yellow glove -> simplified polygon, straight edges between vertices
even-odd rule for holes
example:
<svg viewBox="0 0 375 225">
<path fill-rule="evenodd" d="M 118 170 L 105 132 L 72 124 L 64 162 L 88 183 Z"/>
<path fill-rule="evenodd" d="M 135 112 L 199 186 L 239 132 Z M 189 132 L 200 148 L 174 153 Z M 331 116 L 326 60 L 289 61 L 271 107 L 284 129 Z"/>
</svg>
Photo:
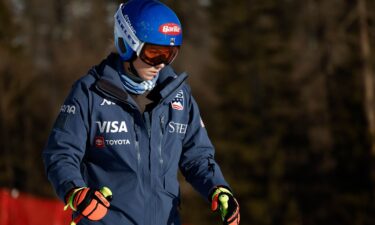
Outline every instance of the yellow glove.
<svg viewBox="0 0 375 225">
<path fill-rule="evenodd" d="M 238 203 L 236 199 L 234 198 L 232 193 L 227 189 L 223 187 L 217 187 L 213 193 L 212 195 L 211 208 L 212 211 L 218 211 L 220 214 L 224 225 L 239 225 L 240 221 L 240 208 Z"/>
</svg>

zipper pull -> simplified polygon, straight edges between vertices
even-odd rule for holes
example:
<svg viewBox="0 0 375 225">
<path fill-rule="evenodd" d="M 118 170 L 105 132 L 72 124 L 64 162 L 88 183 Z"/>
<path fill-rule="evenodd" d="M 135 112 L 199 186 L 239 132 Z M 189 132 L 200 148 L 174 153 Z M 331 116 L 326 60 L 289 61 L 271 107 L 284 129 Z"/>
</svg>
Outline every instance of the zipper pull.
<svg viewBox="0 0 375 225">
<path fill-rule="evenodd" d="M 164 134 L 165 128 L 165 119 L 164 121 L 165 116 L 163 114 L 160 118 L 160 123 L 162 134 Z"/>
<path fill-rule="evenodd" d="M 140 150 L 139 145 L 139 132 L 138 134 L 139 127 L 136 123 L 135 120 L 135 116 L 133 112 L 132 114 L 132 118 L 134 134 L 135 140 L 133 141 L 135 141 L 134 145 L 135 143 L 135 148 L 137 156 L 138 165 L 140 164 L 141 158 Z"/>
</svg>

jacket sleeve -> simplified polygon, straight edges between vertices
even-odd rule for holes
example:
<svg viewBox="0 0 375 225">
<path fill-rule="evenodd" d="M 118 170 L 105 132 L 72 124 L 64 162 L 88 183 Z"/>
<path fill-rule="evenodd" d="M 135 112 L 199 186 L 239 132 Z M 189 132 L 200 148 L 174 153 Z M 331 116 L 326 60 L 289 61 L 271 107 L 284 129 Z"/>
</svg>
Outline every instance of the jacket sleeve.
<svg viewBox="0 0 375 225">
<path fill-rule="evenodd" d="M 84 86 L 78 82 L 73 87 L 69 95 L 61 107 L 59 114 L 54 124 L 46 145 L 43 151 L 42 155 L 46 173 L 49 180 L 52 184 L 58 196 L 63 200 L 64 200 L 66 193 L 74 187 L 79 187 L 86 186 L 80 171 L 80 163 L 84 155 L 86 146 L 88 131 L 87 123 L 88 95 L 81 86 Z"/>
<path fill-rule="evenodd" d="M 190 106 L 189 113 L 189 122 L 183 145 L 183 149 L 179 165 L 182 173 L 186 179 L 203 197 L 208 199 L 212 189 L 217 186 L 225 186 L 229 188 L 229 186 L 225 180 L 219 166 L 214 158 L 214 148 L 209 138 L 206 130 L 200 116 L 198 105 L 191 95 L 189 106 Z"/>
</svg>

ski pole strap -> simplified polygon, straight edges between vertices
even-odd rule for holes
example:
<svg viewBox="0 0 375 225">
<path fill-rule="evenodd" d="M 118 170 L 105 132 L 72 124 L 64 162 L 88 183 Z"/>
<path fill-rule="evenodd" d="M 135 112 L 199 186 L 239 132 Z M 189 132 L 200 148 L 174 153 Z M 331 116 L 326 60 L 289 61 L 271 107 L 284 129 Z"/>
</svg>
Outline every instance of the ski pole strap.
<svg viewBox="0 0 375 225">
<path fill-rule="evenodd" d="M 227 193 L 231 195 L 233 194 L 226 188 L 222 187 L 217 187 L 219 188 L 216 188 L 211 197 L 212 201 L 216 195 L 217 197 L 218 195 L 218 194 L 223 192 L 226 193 Z"/>
<path fill-rule="evenodd" d="M 70 195 L 68 199 L 67 203 L 64 207 L 64 211 L 66 211 L 69 207 L 74 211 L 78 210 L 75 208 L 73 203 L 74 199 L 76 193 L 85 188 L 87 187 L 80 187 L 82 188 L 77 188 L 73 190 L 73 191 Z"/>
</svg>

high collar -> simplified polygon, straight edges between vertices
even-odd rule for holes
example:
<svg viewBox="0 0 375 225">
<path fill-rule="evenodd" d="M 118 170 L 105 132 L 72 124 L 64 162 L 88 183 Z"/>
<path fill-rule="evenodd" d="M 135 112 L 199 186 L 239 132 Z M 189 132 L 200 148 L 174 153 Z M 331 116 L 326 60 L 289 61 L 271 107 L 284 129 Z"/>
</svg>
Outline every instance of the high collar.
<svg viewBox="0 0 375 225">
<path fill-rule="evenodd" d="M 172 67 L 169 65 L 162 69 L 159 73 L 159 77 L 156 86 L 152 92 L 156 92 L 160 99 L 161 100 L 169 101 L 169 99 L 174 97 L 174 93 L 178 91 L 177 89 L 179 89 L 187 78 L 187 73 L 176 74 Z M 94 67 L 95 74 L 98 78 L 106 81 L 115 86 L 118 90 L 122 90 L 123 92 L 127 93 L 124 87 L 120 78 L 120 73 L 124 72 L 123 63 L 119 55 L 115 53 L 110 53 L 106 59 L 101 62 L 98 66 Z"/>
</svg>

